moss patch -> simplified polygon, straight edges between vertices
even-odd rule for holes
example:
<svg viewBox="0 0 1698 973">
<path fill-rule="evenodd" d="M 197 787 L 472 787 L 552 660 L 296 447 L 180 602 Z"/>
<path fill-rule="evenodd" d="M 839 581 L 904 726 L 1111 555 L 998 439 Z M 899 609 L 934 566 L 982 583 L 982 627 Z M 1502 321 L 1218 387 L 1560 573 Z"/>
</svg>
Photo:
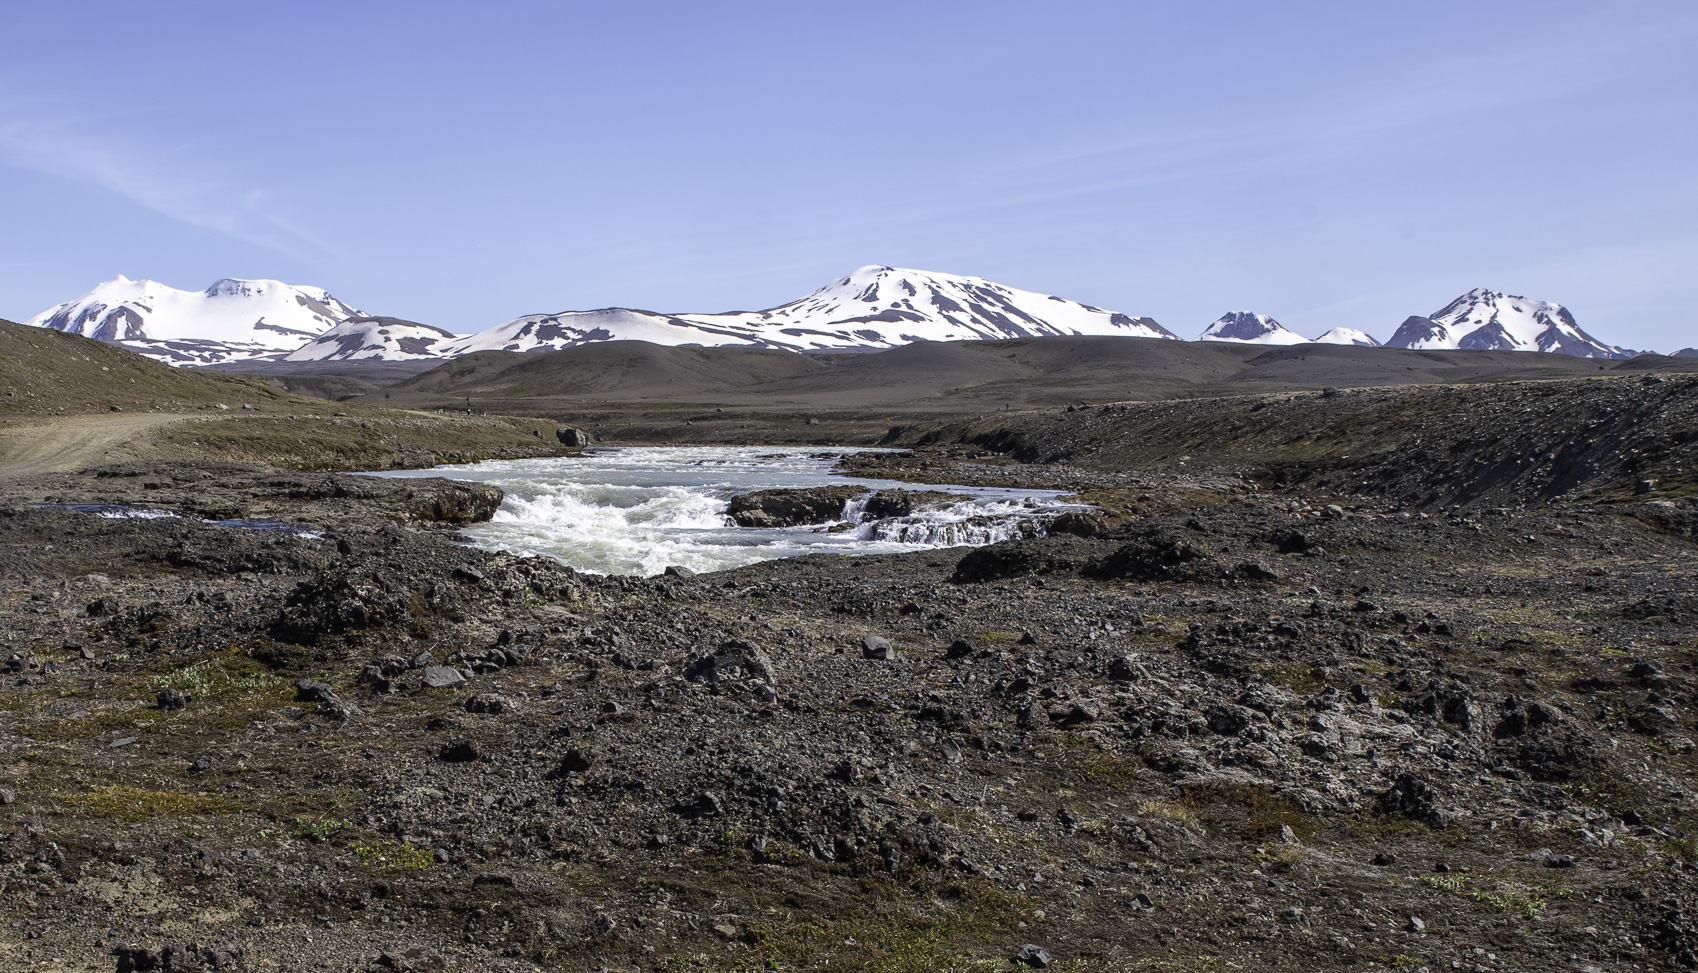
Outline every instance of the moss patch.
<svg viewBox="0 0 1698 973">
<path fill-rule="evenodd" d="M 66 805 L 83 809 L 97 816 L 128 822 L 138 822 L 157 817 L 179 818 L 200 815 L 232 814 L 243 810 L 242 806 L 220 795 L 201 793 L 186 793 L 154 791 L 123 785 L 117 785 L 95 789 L 79 795 L 56 795 Z"/>
</svg>

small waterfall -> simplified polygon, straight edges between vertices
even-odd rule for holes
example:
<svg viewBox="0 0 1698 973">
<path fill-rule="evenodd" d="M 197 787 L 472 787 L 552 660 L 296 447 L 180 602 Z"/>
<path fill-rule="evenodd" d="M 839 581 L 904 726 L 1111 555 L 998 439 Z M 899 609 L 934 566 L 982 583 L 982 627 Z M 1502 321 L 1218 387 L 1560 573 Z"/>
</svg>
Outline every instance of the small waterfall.
<svg viewBox="0 0 1698 973">
<path fill-rule="evenodd" d="M 1017 515 L 991 516 L 982 515 L 955 521 L 945 521 L 908 517 L 876 522 L 871 525 L 868 539 L 896 543 L 929 546 L 980 546 L 1018 538 L 1044 537 L 1041 525 L 1030 517 Z"/>
</svg>

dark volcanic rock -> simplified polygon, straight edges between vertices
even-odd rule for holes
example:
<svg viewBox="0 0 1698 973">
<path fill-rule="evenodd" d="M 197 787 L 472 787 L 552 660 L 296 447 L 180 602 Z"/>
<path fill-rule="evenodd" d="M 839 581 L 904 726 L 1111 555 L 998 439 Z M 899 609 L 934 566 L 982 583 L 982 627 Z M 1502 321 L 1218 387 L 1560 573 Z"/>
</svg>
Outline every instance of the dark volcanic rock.
<svg viewBox="0 0 1698 973">
<path fill-rule="evenodd" d="M 910 516 L 916 509 L 971 499 L 968 495 L 931 490 L 888 489 L 879 491 L 867 501 L 865 509 L 869 516 L 879 519 Z"/>
<path fill-rule="evenodd" d="M 1092 561 L 1099 553 L 1099 547 L 1078 537 L 1064 536 L 1031 541 L 1008 541 L 972 549 L 957 562 L 953 578 L 956 582 L 977 582 L 1075 572 Z"/>
<path fill-rule="evenodd" d="M 771 658 L 762 650 L 744 640 L 732 640 L 722 643 L 713 650 L 696 654 L 685 666 L 682 672 L 683 678 L 692 682 L 717 683 L 724 680 L 758 680 L 769 685 L 776 685 L 776 674 Z"/>
<path fill-rule="evenodd" d="M 825 523 L 842 518 L 848 499 L 870 492 L 868 488 L 859 486 L 828 486 L 800 489 L 778 489 L 752 492 L 731 497 L 728 513 L 739 526 L 767 528 Z"/>
</svg>

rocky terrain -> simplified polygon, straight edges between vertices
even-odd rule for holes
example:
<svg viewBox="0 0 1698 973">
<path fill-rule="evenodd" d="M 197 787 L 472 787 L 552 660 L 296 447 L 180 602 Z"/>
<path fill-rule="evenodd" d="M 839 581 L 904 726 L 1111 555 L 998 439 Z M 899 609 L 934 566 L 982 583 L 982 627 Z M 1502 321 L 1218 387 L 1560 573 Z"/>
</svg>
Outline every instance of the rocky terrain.
<svg viewBox="0 0 1698 973">
<path fill-rule="evenodd" d="M 1070 490 L 1098 508 L 1049 522 L 1044 538 L 872 557 L 809 556 L 705 575 L 605 577 L 457 543 L 456 526 L 490 516 L 496 491 L 444 479 L 380 480 L 301 470 L 298 445 L 250 423 L 256 456 L 271 445 L 276 466 L 157 454 L 56 472 L 13 473 L 0 484 L 0 947 L 11 968 L 53 970 L 796 970 L 1623 969 L 1698 965 L 1698 710 L 1694 380 L 1682 375 L 1247 395 L 1179 402 L 1118 403 L 913 421 L 882 435 L 906 450 L 850 457 L 847 471 L 915 482 L 914 491 L 882 491 L 892 510 L 938 499 L 918 484 L 1018 484 Z M 754 497 L 749 511 L 807 519 L 839 515 L 850 491 Z M 570 427 L 549 448 L 582 445 Z"/>
</svg>

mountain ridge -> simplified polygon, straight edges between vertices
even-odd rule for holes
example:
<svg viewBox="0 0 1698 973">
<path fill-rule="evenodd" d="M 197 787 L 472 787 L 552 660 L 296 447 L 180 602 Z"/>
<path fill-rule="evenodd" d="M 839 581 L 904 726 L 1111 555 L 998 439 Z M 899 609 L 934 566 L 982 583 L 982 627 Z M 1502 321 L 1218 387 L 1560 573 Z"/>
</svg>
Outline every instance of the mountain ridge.
<svg viewBox="0 0 1698 973">
<path fill-rule="evenodd" d="M 600 342 L 630 340 L 675 347 L 746 347 L 809 352 L 879 351 L 923 341 L 1000 340 L 1049 336 L 1117 336 L 1182 340 L 1150 317 L 1131 315 L 969 276 L 868 265 L 789 303 L 758 311 L 667 313 L 624 307 L 524 315 L 472 334 L 458 334 L 411 320 L 368 314 L 318 288 L 269 280 L 219 279 L 203 291 L 183 291 L 152 281 L 118 277 L 36 315 L 27 323 L 105 341 L 171 364 L 205 366 L 273 362 L 431 361 L 484 351 L 541 353 Z M 1539 351 L 1594 358 L 1629 358 L 1637 353 L 1588 335 L 1561 305 L 1476 287 L 1431 315 L 1407 317 L 1383 347 L 1425 350 Z M 1366 331 L 1340 326 L 1310 340 L 1263 313 L 1233 310 L 1215 321 L 1193 340 L 1275 346 L 1325 344 L 1379 347 L 1381 343 Z"/>
</svg>

